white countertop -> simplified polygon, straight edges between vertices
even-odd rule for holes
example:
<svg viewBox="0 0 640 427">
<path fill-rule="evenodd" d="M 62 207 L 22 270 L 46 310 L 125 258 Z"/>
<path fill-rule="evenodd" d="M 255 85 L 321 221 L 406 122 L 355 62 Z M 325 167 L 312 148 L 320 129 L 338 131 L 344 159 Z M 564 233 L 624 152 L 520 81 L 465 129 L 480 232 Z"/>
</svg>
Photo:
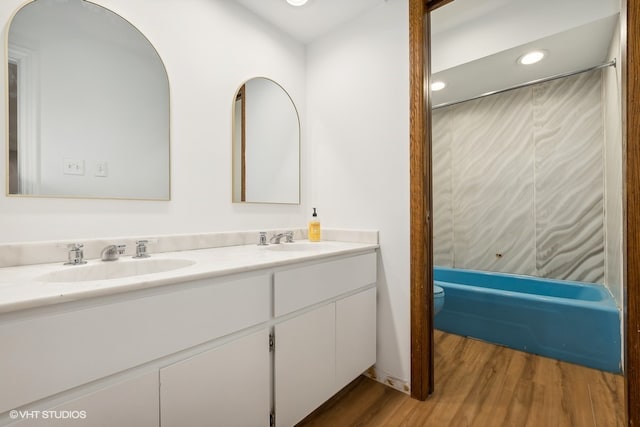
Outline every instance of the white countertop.
<svg viewBox="0 0 640 427">
<path fill-rule="evenodd" d="M 233 246 L 152 254 L 148 259 L 133 259 L 129 256 L 123 256 L 112 263 L 143 263 L 150 259 L 159 264 L 161 260 L 190 260 L 195 264 L 169 271 L 102 280 L 87 280 L 71 282 L 49 282 L 43 276 L 75 268 L 80 276 L 83 268 L 106 263 L 100 260 L 88 260 L 88 264 L 77 266 L 68 266 L 61 263 L 56 263 L 0 268 L 0 314 L 19 310 L 108 295 L 178 283 L 285 265 L 297 262 L 314 260 L 339 255 L 355 254 L 370 251 L 380 247 L 376 244 L 327 241 L 312 243 L 305 241 L 265 246 L 249 245 Z"/>
</svg>

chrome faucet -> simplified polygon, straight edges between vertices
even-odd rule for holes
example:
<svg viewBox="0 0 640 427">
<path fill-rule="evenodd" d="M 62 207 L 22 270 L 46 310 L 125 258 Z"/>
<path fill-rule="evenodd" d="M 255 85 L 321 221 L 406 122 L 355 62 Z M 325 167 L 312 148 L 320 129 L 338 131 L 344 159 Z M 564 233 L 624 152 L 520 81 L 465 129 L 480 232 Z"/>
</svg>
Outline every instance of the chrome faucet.
<svg viewBox="0 0 640 427">
<path fill-rule="evenodd" d="M 283 237 L 287 240 L 284 241 L 287 243 L 292 243 L 294 242 L 293 237 L 293 231 L 286 231 L 286 232 L 275 234 L 270 238 L 270 243 L 276 244 L 280 244 Z"/>
<path fill-rule="evenodd" d="M 266 232 L 259 232 L 259 239 L 258 246 L 266 246 L 268 245 L 267 241 Z"/>
<path fill-rule="evenodd" d="M 139 240 L 137 241 L 136 242 L 136 255 L 132 257 L 135 258 L 147 258 L 151 256 L 147 253 L 147 249 L 146 244 L 150 242 L 147 240 Z"/>
<path fill-rule="evenodd" d="M 115 261 L 119 259 L 119 255 L 124 254 L 126 247 L 123 243 L 118 245 L 109 245 L 101 251 L 101 257 L 102 261 Z"/>
<path fill-rule="evenodd" d="M 66 246 L 68 250 L 68 261 L 63 265 L 79 265 L 88 263 L 83 258 L 83 244 L 77 243 L 67 244 Z"/>
</svg>

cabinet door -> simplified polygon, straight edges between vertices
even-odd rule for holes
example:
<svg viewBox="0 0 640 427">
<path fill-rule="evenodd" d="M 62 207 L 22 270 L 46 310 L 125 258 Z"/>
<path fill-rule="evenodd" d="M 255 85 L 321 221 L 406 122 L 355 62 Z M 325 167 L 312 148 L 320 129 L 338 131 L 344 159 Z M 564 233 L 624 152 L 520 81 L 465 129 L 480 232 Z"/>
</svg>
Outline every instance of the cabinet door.
<svg viewBox="0 0 640 427">
<path fill-rule="evenodd" d="M 277 426 L 288 427 L 293 426 L 329 398 L 335 391 L 335 304 L 331 303 L 276 325 L 275 330 L 275 409 Z"/>
<path fill-rule="evenodd" d="M 162 427 L 190 427 L 194 426 L 249 427 L 269 425 L 271 380 L 268 330 L 266 329 L 251 335 L 246 336 L 160 370 L 160 380 L 161 422 Z"/>
<path fill-rule="evenodd" d="M 336 388 L 341 389 L 375 363 L 376 359 L 376 289 L 372 288 L 336 302 Z"/>
<path fill-rule="evenodd" d="M 16 426 L 27 427 L 45 426 L 50 427 L 69 427 L 73 426 L 94 427 L 129 426 L 152 427 L 159 427 L 158 371 L 108 386 L 52 408 L 46 411 L 40 412 L 35 419 L 33 411 L 25 410 L 24 418 L 28 418 L 27 412 L 32 412 L 31 418 L 17 423 Z"/>
</svg>

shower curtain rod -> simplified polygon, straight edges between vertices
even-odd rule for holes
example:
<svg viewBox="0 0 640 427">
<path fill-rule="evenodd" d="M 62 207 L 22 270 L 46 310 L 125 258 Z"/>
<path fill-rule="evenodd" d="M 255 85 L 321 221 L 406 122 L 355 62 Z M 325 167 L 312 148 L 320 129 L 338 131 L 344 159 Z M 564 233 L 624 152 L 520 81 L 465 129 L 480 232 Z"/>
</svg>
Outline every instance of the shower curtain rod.
<svg viewBox="0 0 640 427">
<path fill-rule="evenodd" d="M 450 106 L 473 100 L 521 88 L 536 84 L 545 82 L 578 74 L 604 68 L 611 66 L 616 66 L 616 60 L 615 58 L 609 62 L 598 65 L 575 71 L 572 71 L 534 80 L 516 85 L 503 89 L 487 92 L 464 100 L 442 103 L 432 107 L 433 110 Z"/>
</svg>

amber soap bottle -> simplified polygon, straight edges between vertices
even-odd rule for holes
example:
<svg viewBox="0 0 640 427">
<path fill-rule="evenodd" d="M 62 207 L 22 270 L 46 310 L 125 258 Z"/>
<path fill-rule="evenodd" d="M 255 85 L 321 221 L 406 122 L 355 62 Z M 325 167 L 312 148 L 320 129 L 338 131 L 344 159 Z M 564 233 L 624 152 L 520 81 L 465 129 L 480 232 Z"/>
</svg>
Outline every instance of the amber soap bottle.
<svg viewBox="0 0 640 427">
<path fill-rule="evenodd" d="M 309 241 L 314 242 L 319 242 L 321 239 L 321 230 L 320 221 L 317 214 L 316 208 L 313 208 L 313 213 L 308 225 L 308 237 Z"/>
</svg>

